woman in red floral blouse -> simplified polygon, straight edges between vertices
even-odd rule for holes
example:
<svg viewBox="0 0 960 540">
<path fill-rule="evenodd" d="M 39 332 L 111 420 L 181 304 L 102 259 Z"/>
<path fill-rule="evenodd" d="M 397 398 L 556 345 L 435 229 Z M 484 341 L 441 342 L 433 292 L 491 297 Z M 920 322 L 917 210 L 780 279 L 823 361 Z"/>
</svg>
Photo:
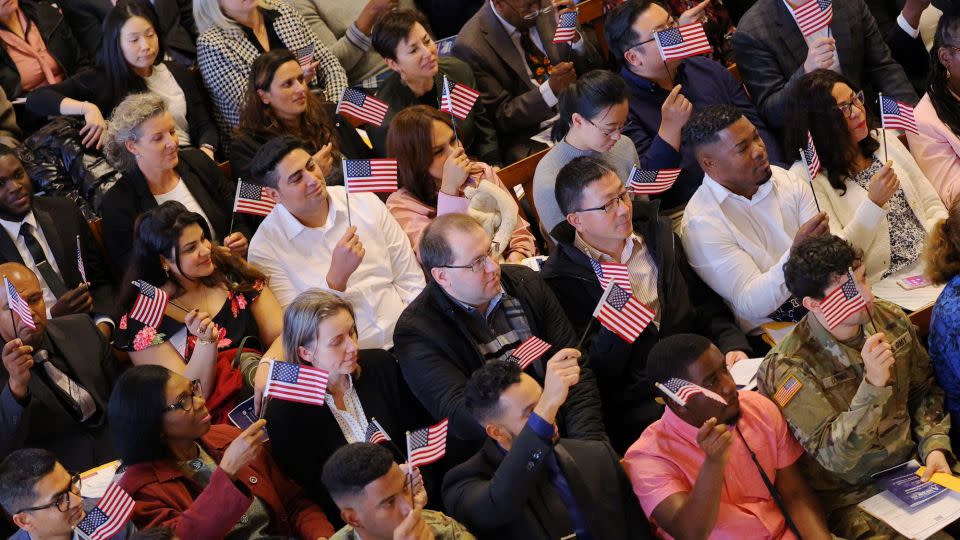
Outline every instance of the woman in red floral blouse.
<svg viewBox="0 0 960 540">
<path fill-rule="evenodd" d="M 234 360 L 244 337 L 253 336 L 263 348 L 275 345 L 279 357 L 282 328 L 282 309 L 270 289 L 263 274 L 224 248 L 214 245 L 210 240 L 208 225 L 201 215 L 190 211 L 179 202 L 169 201 L 143 214 L 136 227 L 134 249 L 124 283 L 141 280 L 165 291 L 170 300 L 158 322 L 132 316 L 139 291 L 133 284 L 126 286 L 120 305 L 122 315 L 117 328 L 116 345 L 129 353 L 134 365 L 154 364 L 163 366 L 188 378 L 200 380 L 203 394 L 215 423 L 226 422 L 228 412 L 244 398 L 244 378 Z M 263 350 L 245 343 L 244 349 Z"/>
</svg>

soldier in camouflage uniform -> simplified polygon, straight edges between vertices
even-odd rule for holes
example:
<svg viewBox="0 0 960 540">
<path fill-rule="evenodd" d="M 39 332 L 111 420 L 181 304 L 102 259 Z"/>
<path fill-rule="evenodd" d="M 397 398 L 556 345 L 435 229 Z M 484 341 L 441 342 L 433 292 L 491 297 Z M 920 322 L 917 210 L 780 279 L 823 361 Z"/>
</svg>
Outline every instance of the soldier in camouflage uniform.
<svg viewBox="0 0 960 540">
<path fill-rule="evenodd" d="M 818 493 L 828 517 L 828 524 L 835 534 L 849 539 L 897 537 L 894 530 L 879 520 L 859 510 L 856 504 L 881 491 L 870 475 L 915 458 L 927 466 L 929 472 L 950 472 L 947 457 L 952 455 L 949 436 L 950 420 L 944 413 L 944 391 L 936 384 L 930 361 L 909 319 L 897 306 L 882 300 L 875 300 L 865 279 L 860 253 L 843 240 L 829 234 L 808 239 L 796 247 L 784 267 L 786 285 L 792 294 L 802 299 L 809 312 L 767 356 L 758 373 L 759 390 L 779 405 L 792 431 L 806 451 L 803 466 L 812 487 Z M 853 278 L 868 309 L 861 308 L 834 322 L 820 305 L 826 295 Z"/>
</svg>

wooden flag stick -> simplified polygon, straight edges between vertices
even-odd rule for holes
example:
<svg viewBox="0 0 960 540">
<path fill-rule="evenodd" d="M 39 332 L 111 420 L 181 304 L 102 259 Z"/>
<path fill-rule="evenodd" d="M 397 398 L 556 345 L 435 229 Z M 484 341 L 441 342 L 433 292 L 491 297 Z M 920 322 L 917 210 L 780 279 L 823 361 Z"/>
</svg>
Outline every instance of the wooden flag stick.
<svg viewBox="0 0 960 540">
<path fill-rule="evenodd" d="M 591 316 L 577 344 L 576 349 L 582 351 L 582 347 L 595 319 Z"/>
<path fill-rule="evenodd" d="M 346 200 L 347 211 L 348 217 L 348 227 L 352 226 L 352 222 L 350 204 L 350 195 L 349 181 L 347 176 L 347 172 L 345 164 L 346 159 L 342 156 L 341 160 L 343 177 L 344 181 Z"/>
<path fill-rule="evenodd" d="M 806 175 L 814 198 L 818 214 L 822 211 L 817 197 L 815 191 L 813 184 L 813 179 L 810 174 L 810 170 L 809 165 L 807 162 L 805 153 L 803 149 L 799 150 L 800 157 L 806 171 Z"/>
</svg>

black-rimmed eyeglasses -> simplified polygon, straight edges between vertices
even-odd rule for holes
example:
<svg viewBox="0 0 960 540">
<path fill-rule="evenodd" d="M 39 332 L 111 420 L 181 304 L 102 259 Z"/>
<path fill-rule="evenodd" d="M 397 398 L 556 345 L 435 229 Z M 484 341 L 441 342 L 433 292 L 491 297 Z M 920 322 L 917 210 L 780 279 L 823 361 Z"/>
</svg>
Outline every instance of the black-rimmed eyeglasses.
<svg viewBox="0 0 960 540">
<path fill-rule="evenodd" d="M 579 212 L 604 211 L 605 213 L 609 213 L 617 209 L 620 204 L 626 204 L 629 199 L 629 191 L 624 190 L 606 203 L 600 206 L 577 210 L 574 212 Z"/>
<path fill-rule="evenodd" d="M 175 403 L 165 406 L 161 411 L 165 413 L 179 409 L 188 412 L 194 410 L 196 398 L 202 398 L 202 387 L 199 379 L 191 381 L 191 391 L 189 394 L 181 396 Z"/>
<path fill-rule="evenodd" d="M 52 507 L 56 507 L 59 512 L 66 512 L 71 508 L 70 493 L 79 497 L 81 494 L 81 478 L 79 474 L 73 474 L 70 479 L 70 482 L 66 489 L 56 494 L 53 501 L 48 504 L 25 508 L 13 513 L 15 514 L 25 512 L 29 512 L 43 510 Z"/>
<path fill-rule="evenodd" d="M 441 268 L 460 269 L 469 269 L 474 273 L 479 273 L 483 271 L 485 267 L 487 259 L 493 260 L 495 262 L 495 258 L 499 252 L 499 242 L 493 241 L 485 254 L 479 256 L 466 265 L 437 265 Z"/>
</svg>

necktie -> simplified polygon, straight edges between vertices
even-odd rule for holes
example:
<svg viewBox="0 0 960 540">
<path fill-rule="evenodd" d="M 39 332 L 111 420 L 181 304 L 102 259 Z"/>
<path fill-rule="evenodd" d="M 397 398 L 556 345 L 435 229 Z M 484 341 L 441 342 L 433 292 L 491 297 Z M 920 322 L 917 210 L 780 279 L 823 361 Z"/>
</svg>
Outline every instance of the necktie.
<svg viewBox="0 0 960 540">
<path fill-rule="evenodd" d="M 532 78 L 540 85 L 549 78 L 549 74 L 552 69 L 551 61 L 534 43 L 530 35 L 530 28 L 523 30 L 518 30 L 520 39 L 521 48 L 523 49 L 525 60 L 532 74 Z"/>
<path fill-rule="evenodd" d="M 61 400 L 72 409 L 72 413 L 83 423 L 96 413 L 97 407 L 91 394 L 61 370 L 49 361 L 49 353 L 45 350 L 39 350 L 33 355 L 36 364 L 40 365 L 53 384 Z"/>
<path fill-rule="evenodd" d="M 25 222 L 21 225 L 20 233 L 34 261 L 37 270 L 43 278 L 46 284 L 55 296 L 59 299 L 67 290 L 63 280 L 59 274 L 53 269 L 46 257 L 38 239 L 33 233 L 31 224 Z"/>
</svg>

